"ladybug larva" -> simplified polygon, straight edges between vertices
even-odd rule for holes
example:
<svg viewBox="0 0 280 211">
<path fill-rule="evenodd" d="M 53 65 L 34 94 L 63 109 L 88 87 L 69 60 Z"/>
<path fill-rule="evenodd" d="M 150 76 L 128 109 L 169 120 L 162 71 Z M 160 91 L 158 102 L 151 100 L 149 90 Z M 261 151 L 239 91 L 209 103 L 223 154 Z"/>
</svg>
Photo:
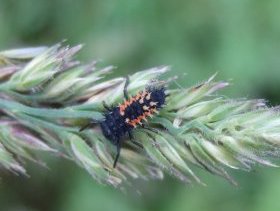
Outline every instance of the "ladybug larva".
<svg viewBox="0 0 280 211">
<path fill-rule="evenodd" d="M 81 131 L 97 123 L 100 124 L 101 129 L 103 134 L 112 144 L 116 146 L 117 152 L 114 162 L 113 167 L 115 168 L 119 157 L 122 144 L 125 136 L 128 135 L 131 141 L 137 146 L 142 147 L 141 144 L 133 140 L 132 130 L 138 126 L 145 128 L 145 121 L 149 121 L 146 118 L 151 117 L 159 111 L 165 103 L 166 97 L 165 90 L 165 86 L 148 86 L 133 97 L 129 97 L 127 92 L 127 88 L 129 83 L 129 79 L 127 78 L 124 88 L 124 95 L 125 99 L 123 103 L 118 105 L 119 106 L 111 107 L 107 106 L 105 102 L 103 102 L 104 107 L 106 110 L 104 113 L 104 119 L 99 121 L 93 120 L 88 124 L 79 130 Z"/>
</svg>

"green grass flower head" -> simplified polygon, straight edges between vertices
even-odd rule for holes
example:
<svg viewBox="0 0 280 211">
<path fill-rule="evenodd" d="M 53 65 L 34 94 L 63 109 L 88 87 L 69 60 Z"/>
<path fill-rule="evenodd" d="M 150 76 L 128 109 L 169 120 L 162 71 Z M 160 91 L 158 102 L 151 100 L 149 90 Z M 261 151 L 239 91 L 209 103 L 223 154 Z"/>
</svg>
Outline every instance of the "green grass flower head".
<svg viewBox="0 0 280 211">
<path fill-rule="evenodd" d="M 158 130 L 156 132 L 138 128 L 133 131 L 135 138 L 143 145 L 143 149 L 134 148 L 129 141 L 124 142 L 117 168 L 112 168 L 116 149 L 103 135 L 98 125 L 82 132 L 78 130 L 91 119 L 102 119 L 104 111 L 102 104 L 103 100 L 110 105 L 116 105 L 123 100 L 123 91 L 126 79 L 122 77 L 109 79 L 108 74 L 114 70 L 113 66 L 101 68 L 95 62 L 84 64 L 75 60 L 75 56 L 83 46 L 79 45 L 72 47 L 57 44 L 51 47 L 43 47 L 9 50 L 0 52 L 0 163 L 1 167 L 18 174 L 27 174 L 22 161 L 26 159 L 44 166 L 38 152 L 43 151 L 61 157 L 72 160 L 87 171 L 94 179 L 101 183 L 121 187 L 129 185 L 133 179 L 162 179 L 165 174 L 169 174 L 186 183 L 194 182 L 203 183 L 193 170 L 197 166 L 211 173 L 225 178 L 232 183 L 237 184 L 227 172 L 227 168 L 245 170 L 250 170 L 254 164 L 260 164 L 275 167 L 271 160 L 279 157 L 280 141 L 280 118 L 278 108 L 267 107 L 265 100 L 231 99 L 217 95 L 217 91 L 229 85 L 226 81 L 215 81 L 213 76 L 204 82 L 189 88 L 167 89 L 168 94 L 165 107 L 161 109 L 160 113 L 149 121 L 149 126 Z M 138 72 L 130 76 L 130 83 L 128 87 L 128 93 L 132 96 L 142 90 L 153 80 L 157 78 L 163 78 L 169 67 L 161 66 Z M 166 79 L 164 83 L 168 83 L 174 79 Z"/>
</svg>

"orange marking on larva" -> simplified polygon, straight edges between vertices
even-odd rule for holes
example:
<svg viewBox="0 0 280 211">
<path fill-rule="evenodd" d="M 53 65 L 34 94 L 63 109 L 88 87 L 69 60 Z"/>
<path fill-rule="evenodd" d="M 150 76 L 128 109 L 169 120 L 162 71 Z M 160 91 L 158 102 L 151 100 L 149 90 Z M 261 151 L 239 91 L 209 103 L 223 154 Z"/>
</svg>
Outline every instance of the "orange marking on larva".
<svg viewBox="0 0 280 211">
<path fill-rule="evenodd" d="M 130 98 L 127 102 L 127 106 L 131 105 L 135 100 L 134 98 Z"/>
<path fill-rule="evenodd" d="M 124 103 L 123 104 L 119 104 L 120 115 L 121 114 L 123 117 L 124 113 L 124 112 L 128 105 L 129 106 L 131 104 L 130 101 L 124 101 Z"/>
<path fill-rule="evenodd" d="M 139 100 L 140 98 L 139 103 L 142 104 L 144 103 L 144 99 L 147 94 L 147 92 L 145 91 L 143 93 L 142 92 L 140 96 Z"/>
<path fill-rule="evenodd" d="M 135 129 L 136 127 L 136 123 L 132 121 L 128 123 L 130 125 L 134 127 Z"/>
<path fill-rule="evenodd" d="M 148 116 L 149 116 L 150 112 L 147 112 L 145 113 L 144 114 L 140 116 L 135 119 L 131 120 L 126 120 L 127 123 L 132 126 L 135 127 L 137 124 L 142 125 L 142 121 L 141 123 L 142 120 L 147 121 L 146 116 Z M 149 114 L 149 115 L 147 115 L 148 113 L 149 113 Z"/>
<path fill-rule="evenodd" d="M 146 117 L 153 117 L 153 113 L 158 113 L 158 112 L 155 107 L 158 103 L 159 102 L 155 102 L 151 101 L 149 105 L 151 106 L 144 105 L 143 107 L 144 113 L 136 118 L 135 119 L 131 119 L 127 118 L 125 120 L 126 123 L 134 127 L 136 127 L 138 123 L 138 125 L 142 125 L 142 120 L 147 121 Z M 143 104 L 145 99 L 149 101 L 151 97 L 151 93 L 146 91 L 142 91 L 144 92 L 139 92 L 136 96 L 132 97 L 129 99 L 124 101 L 122 105 L 121 103 L 119 106 L 120 111 L 120 115 L 124 116 L 125 114 L 125 109 L 129 106 L 134 102 L 138 102 L 141 104 Z"/>
<path fill-rule="evenodd" d="M 146 116 L 153 117 L 152 113 L 153 111 L 153 109 L 149 110 L 151 111 L 145 112 L 145 114 Z"/>
<path fill-rule="evenodd" d="M 133 121 L 135 122 L 133 123 L 140 124 L 141 126 L 142 122 L 141 124 L 141 120 L 139 117 Z"/>
<path fill-rule="evenodd" d="M 146 121 L 147 121 L 146 116 L 145 114 L 142 115 L 137 118 L 141 121 L 143 120 Z"/>
<path fill-rule="evenodd" d="M 124 114 L 125 106 L 126 105 L 120 104 L 119 103 L 119 107 L 120 111 L 119 110 L 120 114 L 121 115 L 123 116 L 125 113 Z"/>
<path fill-rule="evenodd" d="M 139 93 L 135 96 L 135 99 L 138 100 L 142 97 L 142 92 L 141 92 Z"/>
<path fill-rule="evenodd" d="M 134 102 L 138 101 L 140 98 L 140 102 L 142 98 L 145 97 L 146 93 L 146 91 L 142 92 L 139 92 L 136 96 L 132 97 L 128 100 L 126 100 L 122 103 L 124 104 L 119 104 L 120 112 L 120 113 L 123 117 L 125 109 L 129 106 Z"/>
</svg>

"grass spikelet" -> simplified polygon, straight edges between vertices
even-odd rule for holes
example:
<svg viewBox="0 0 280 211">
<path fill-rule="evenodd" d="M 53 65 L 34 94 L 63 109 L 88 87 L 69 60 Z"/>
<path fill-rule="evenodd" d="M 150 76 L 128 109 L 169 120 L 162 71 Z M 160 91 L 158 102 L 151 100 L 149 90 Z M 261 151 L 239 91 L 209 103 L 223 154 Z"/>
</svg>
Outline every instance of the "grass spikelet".
<svg viewBox="0 0 280 211">
<path fill-rule="evenodd" d="M 237 184 L 227 172 L 227 168 L 250 170 L 254 164 L 259 164 L 273 167 L 278 166 L 270 161 L 279 157 L 280 141 L 280 118 L 278 108 L 271 108 L 267 106 L 264 100 L 230 99 L 216 95 L 217 91 L 229 85 L 228 82 L 220 81 L 216 82 L 214 76 L 204 82 L 190 88 L 168 89 L 167 103 L 157 116 L 150 120 L 150 126 L 158 130 L 158 133 L 141 129 L 135 130 L 134 136 L 145 146 L 142 150 L 133 148 L 129 142 L 125 142 L 117 169 L 112 168 L 116 149 L 103 137 L 98 125 L 90 130 L 79 132 L 80 128 L 91 119 L 103 119 L 103 113 L 102 100 L 111 105 L 116 105 L 123 100 L 124 77 L 108 79 L 107 75 L 114 70 L 113 66 L 101 68 L 94 62 L 87 64 L 82 64 L 74 59 L 77 52 L 81 49 L 80 45 L 71 47 L 58 44 L 51 47 L 42 47 L 10 50 L 0 52 L 0 167 L 19 174 L 27 174 L 21 161 L 27 159 L 44 165 L 36 152 L 43 151 L 55 155 L 59 155 L 72 160 L 87 171 L 94 179 L 101 183 L 121 187 L 128 185 L 132 179 L 162 179 L 164 174 L 169 174 L 186 183 L 195 182 L 204 184 L 196 174 L 193 164 L 213 174 L 223 177 L 233 184 Z M 164 77 L 164 73 L 170 69 L 164 65 L 130 75 L 130 83 L 128 87 L 129 94 L 133 95 L 141 90 L 155 78 Z"/>
</svg>

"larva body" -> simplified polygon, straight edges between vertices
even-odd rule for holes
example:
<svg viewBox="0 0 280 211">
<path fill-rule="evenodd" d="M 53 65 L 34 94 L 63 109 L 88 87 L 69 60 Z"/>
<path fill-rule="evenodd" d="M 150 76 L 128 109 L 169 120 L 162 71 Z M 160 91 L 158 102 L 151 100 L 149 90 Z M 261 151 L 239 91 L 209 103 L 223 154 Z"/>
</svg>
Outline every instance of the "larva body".
<svg viewBox="0 0 280 211">
<path fill-rule="evenodd" d="M 163 86 L 150 86 L 143 91 L 139 92 L 136 96 L 128 97 L 127 91 L 127 87 L 129 83 L 128 76 L 125 84 L 124 91 L 125 101 L 118 106 L 110 108 L 104 103 L 106 110 L 104 113 L 104 120 L 99 121 L 92 119 L 90 123 L 81 128 L 80 131 L 81 131 L 96 124 L 96 123 L 100 124 L 103 135 L 117 148 L 117 153 L 114 162 L 113 167 L 115 167 L 117 163 L 120 153 L 120 151 L 124 136 L 129 135 L 130 140 L 136 145 L 142 147 L 141 143 L 134 141 L 132 136 L 131 131 L 139 125 L 143 127 L 152 130 L 144 126 L 144 121 L 148 121 L 147 119 L 152 116 L 160 110 L 165 103 L 166 98 L 165 89 Z"/>
<path fill-rule="evenodd" d="M 160 108 L 164 105 L 166 96 L 165 94 L 165 90 L 162 86 L 161 88 L 149 88 L 146 90 L 139 93 L 135 96 L 129 99 L 124 101 L 124 103 L 118 106 L 111 109 L 111 111 L 107 111 L 104 115 L 106 119 L 100 123 L 102 131 L 105 137 L 109 140 L 115 145 L 118 145 L 119 143 L 125 135 L 130 133 L 132 129 L 138 125 L 142 125 L 146 121 L 148 117 L 150 117 L 155 113 L 157 113 Z"/>
</svg>

